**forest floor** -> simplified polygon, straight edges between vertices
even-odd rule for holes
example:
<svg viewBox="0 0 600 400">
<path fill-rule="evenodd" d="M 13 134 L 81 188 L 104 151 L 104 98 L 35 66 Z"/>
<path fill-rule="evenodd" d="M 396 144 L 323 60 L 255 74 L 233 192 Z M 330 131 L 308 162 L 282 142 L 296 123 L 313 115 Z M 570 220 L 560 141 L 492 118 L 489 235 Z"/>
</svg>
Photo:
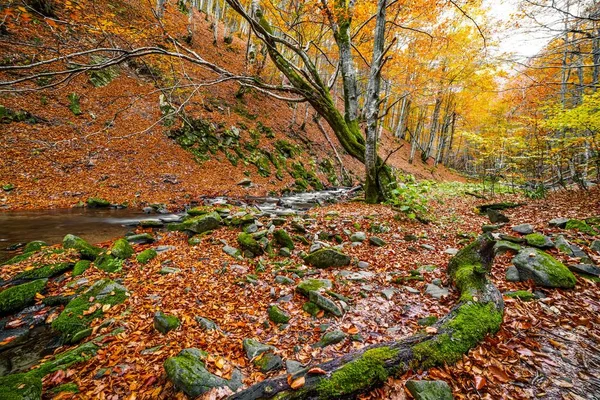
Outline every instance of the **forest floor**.
<svg viewBox="0 0 600 400">
<path fill-rule="evenodd" d="M 133 258 L 125 261 L 121 270 L 110 274 L 93 266 L 75 278 L 70 273 L 50 282 L 43 297 L 74 294 L 77 288 L 108 277 L 124 285 L 130 294 L 125 303 L 107 308 L 102 317 L 92 321 L 92 339 L 121 326 L 124 332 L 106 338 L 96 357 L 44 377 L 45 398 L 153 399 L 186 398 L 167 378 L 162 364 L 185 348 L 199 348 L 208 352 L 207 370 L 228 379 L 236 368 L 243 373 L 245 386 L 282 372 L 261 372 L 246 356 L 241 342 L 248 337 L 273 346 L 283 359 L 313 365 L 370 344 L 398 340 L 426 329 L 418 323 L 421 318 L 444 316 L 459 299 L 444 271 L 454 249 L 459 249 L 474 238 L 489 220 L 476 212 L 475 206 L 491 202 L 434 189 L 428 194 L 433 222 L 426 225 L 409 219 L 384 205 L 368 205 L 355 201 L 314 208 L 304 218 L 288 217 L 277 224 L 292 233 L 299 222 L 307 231 L 301 234 L 312 244 L 322 231 L 341 236 L 344 253 L 353 258 L 350 266 L 315 270 L 308 268 L 300 255 L 311 247 L 294 238 L 294 249 L 289 256 L 275 255 L 256 258 L 234 258 L 224 253 L 223 245 L 238 246 L 239 228 L 223 227 L 204 236 L 192 246 L 187 234 L 147 228 L 137 230 L 153 234 L 155 243 L 134 246 L 136 253 L 152 247 L 164 250 L 144 266 Z M 600 387 L 596 372 L 600 366 L 600 283 L 579 277 L 573 290 L 538 288 L 531 282 L 507 282 L 505 276 L 512 257 L 507 254 L 496 257 L 491 278 L 500 291 L 529 290 L 541 297 L 529 302 L 505 296 L 506 310 L 501 330 L 469 353 L 457 365 L 412 372 L 389 380 L 384 386 L 360 397 L 366 399 L 388 398 L 399 399 L 410 398 L 403 385 L 408 378 L 440 379 L 450 383 L 456 399 L 599 399 Z M 600 191 L 597 187 L 586 192 L 558 191 L 545 200 L 528 200 L 515 195 L 496 196 L 493 201 L 523 201 L 526 205 L 505 211 L 511 222 L 499 231 L 512 235 L 511 226 L 523 223 L 533 224 L 535 231 L 554 237 L 559 233 L 582 248 L 597 265 L 600 255 L 589 247 L 596 237 L 576 231 L 549 227 L 548 221 L 557 217 L 582 219 L 600 215 Z M 340 318 L 319 312 L 315 317 L 302 310 L 306 299 L 293 288 L 307 277 L 332 280 L 334 292 L 346 297 L 348 307 Z M 158 310 L 179 317 L 182 326 L 163 335 L 154 328 L 153 317 Z M 1 268 L 4 280 L 43 261 L 36 255 L 28 260 Z M 336 329 L 348 335 L 340 342 L 323 348 L 313 347 L 325 333 Z M 276 305 L 290 316 L 289 322 L 281 326 L 269 321 L 267 307 Z M 387 242 L 380 248 L 366 242 L 351 244 L 349 235 L 364 231 L 367 237 L 376 236 Z M 51 394 L 51 388 L 67 383 L 76 383 L 78 393 Z M 439 300 L 425 293 L 432 281 L 449 292 Z M 51 322 L 60 313 L 61 307 L 44 307 L 38 312 Z M 200 316 L 214 321 L 220 330 L 206 331 L 196 320 Z M 548 252 L 569 266 L 578 262 L 554 248 Z M 54 257 L 53 262 L 73 258 L 72 251 Z M 18 314 L 6 323 L 12 328 L 20 327 Z M 274 221 L 270 217 L 257 219 L 266 228 Z M 321 235 L 322 241 L 336 246 L 335 239 Z M 165 267 L 175 268 L 173 274 L 160 274 Z M 226 206 L 232 213 L 249 210 Z M 99 327 L 104 320 L 111 319 L 111 325 Z M 218 398 L 214 391 L 205 398 Z M 401 279 L 418 275 L 420 279 Z"/>
</svg>

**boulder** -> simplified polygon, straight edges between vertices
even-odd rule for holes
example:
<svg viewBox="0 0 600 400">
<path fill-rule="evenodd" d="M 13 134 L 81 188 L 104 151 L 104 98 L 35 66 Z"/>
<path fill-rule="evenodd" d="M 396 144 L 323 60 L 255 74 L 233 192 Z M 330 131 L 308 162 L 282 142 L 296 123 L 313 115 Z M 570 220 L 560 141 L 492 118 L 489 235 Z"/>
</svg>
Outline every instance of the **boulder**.
<svg viewBox="0 0 600 400">
<path fill-rule="evenodd" d="M 177 329 L 180 325 L 180 320 L 176 316 L 165 314 L 161 311 L 157 311 L 154 316 L 154 325 L 155 329 L 164 334 L 168 333 L 169 331 Z"/>
<path fill-rule="evenodd" d="M 559 218 L 555 218 L 549 221 L 549 226 L 551 227 L 564 228 L 569 220 L 568 218 L 560 217 Z"/>
<path fill-rule="evenodd" d="M 268 314 L 269 318 L 273 323 L 278 324 L 285 324 L 289 322 L 290 318 L 289 314 L 288 314 L 277 306 L 273 305 L 268 308 Z"/>
<path fill-rule="evenodd" d="M 573 256 L 573 252 L 571 248 L 571 244 L 567 241 L 563 235 L 558 235 L 555 240 L 555 247 L 563 253 L 569 256 Z"/>
<path fill-rule="evenodd" d="M 530 224 L 519 224 L 521 225 L 516 225 L 511 228 L 513 231 L 518 233 L 524 235 L 530 234 L 534 232 L 534 227 Z"/>
<path fill-rule="evenodd" d="M 426 381 L 410 380 L 406 382 L 406 388 L 416 400 L 453 400 L 453 395 L 450 386 L 444 381 Z"/>
<path fill-rule="evenodd" d="M 130 243 L 139 244 L 150 244 L 154 242 L 155 240 L 153 236 L 151 234 L 147 233 L 140 233 L 142 234 L 137 234 L 126 236 L 126 240 Z"/>
<path fill-rule="evenodd" d="M 287 248 L 290 250 L 294 250 L 294 243 L 288 232 L 283 229 L 278 229 L 273 232 L 273 237 L 275 241 L 279 246 Z"/>
<path fill-rule="evenodd" d="M 24 248 L 23 249 L 23 253 L 27 253 L 42 250 L 40 249 L 49 245 L 46 242 L 37 240 L 38 241 L 32 241 L 26 244 Z"/>
<path fill-rule="evenodd" d="M 486 213 L 489 219 L 492 224 L 501 223 L 507 223 L 510 221 L 508 217 L 500 212 L 494 209 L 487 209 Z"/>
<path fill-rule="evenodd" d="M 91 208 L 106 208 L 111 206 L 110 202 L 104 199 L 96 197 L 90 197 L 92 198 L 88 198 L 86 202 L 88 207 Z"/>
<path fill-rule="evenodd" d="M 321 249 L 309 254 L 305 259 L 307 263 L 318 268 L 325 268 L 334 267 L 345 266 L 350 264 L 351 260 L 350 256 L 330 248 Z"/>
<path fill-rule="evenodd" d="M 261 343 L 254 339 L 244 339 L 242 343 L 248 359 L 253 359 L 259 355 L 270 351 L 274 351 L 277 349 L 273 346 Z"/>
<path fill-rule="evenodd" d="M 506 270 L 506 272 L 505 277 L 508 282 L 516 282 L 520 281 L 520 277 L 518 269 L 513 265 L 510 265 Z"/>
<path fill-rule="evenodd" d="M 190 348 L 181 351 L 177 356 L 169 358 L 165 361 L 164 366 L 167 376 L 173 383 L 175 388 L 182 391 L 192 399 L 207 392 L 214 388 L 227 387 L 234 391 L 240 388 L 242 384 L 242 375 L 238 370 L 234 370 L 231 379 L 227 380 L 210 373 L 205 366 L 204 360 L 207 358 L 208 354 L 200 349 Z"/>
<path fill-rule="evenodd" d="M 542 234 L 538 233 L 531 233 L 524 236 L 524 237 L 528 245 L 531 246 L 543 249 L 548 249 L 554 247 L 554 243 L 546 236 Z"/>
<path fill-rule="evenodd" d="M 325 279 L 308 279 L 303 281 L 296 287 L 296 291 L 307 297 L 311 291 L 323 291 L 332 288 L 332 281 Z"/>
<path fill-rule="evenodd" d="M 40 279 L 34 281 L 11 287 L 0 292 L 0 315 L 5 315 L 20 310 L 29 305 L 34 303 L 36 294 L 41 293 L 45 287 L 48 279 Z"/>
<path fill-rule="evenodd" d="M 449 293 L 448 289 L 440 287 L 434 284 L 430 283 L 431 284 L 428 284 L 426 288 L 425 293 L 436 299 L 440 299 L 443 297 L 448 295 Z"/>
<path fill-rule="evenodd" d="M 146 249 L 138 254 L 135 259 L 139 262 L 138 263 L 143 265 L 147 264 L 147 263 L 158 255 L 157 251 L 153 249 Z"/>
<path fill-rule="evenodd" d="M 207 214 L 191 218 L 184 221 L 180 224 L 181 231 L 182 230 L 190 231 L 198 234 L 213 230 L 219 227 L 221 220 L 220 215 L 216 212 L 212 212 Z"/>
<path fill-rule="evenodd" d="M 118 239 L 113 245 L 110 250 L 111 251 L 111 255 L 117 258 L 122 259 L 127 259 L 134 254 L 134 250 L 126 239 Z"/>
<path fill-rule="evenodd" d="M 79 253 L 82 258 L 89 260 L 93 260 L 101 253 L 102 249 L 98 247 L 92 245 L 87 242 L 79 237 L 71 234 L 67 234 L 63 240 L 63 247 L 66 249 L 75 249 Z"/>
<path fill-rule="evenodd" d="M 570 270 L 579 274 L 584 274 L 593 276 L 600 277 L 600 268 L 594 265 L 590 264 L 577 264 L 575 265 L 569 265 L 568 267 Z"/>
<path fill-rule="evenodd" d="M 500 240 L 495 243 L 494 248 L 494 252 L 497 254 L 502 254 L 508 252 L 512 252 L 516 253 L 521 249 L 520 245 L 512 242 Z"/>
<path fill-rule="evenodd" d="M 521 250 L 512 260 L 519 272 L 520 280 L 527 280 L 531 279 L 538 285 L 545 287 L 572 288 L 575 286 L 576 280 L 571 271 L 563 264 L 550 255 L 536 248 L 526 247 Z"/>
<path fill-rule="evenodd" d="M 382 247 L 386 245 L 386 242 L 382 239 L 376 236 L 371 236 L 369 239 L 370 244 L 377 247 Z"/>
<path fill-rule="evenodd" d="M 76 277 L 82 274 L 90 267 L 91 263 L 89 260 L 80 260 L 74 265 L 72 273 L 72 276 Z"/>
<path fill-rule="evenodd" d="M 309 300 L 320 308 L 338 317 L 342 317 L 343 313 L 341 309 L 335 302 L 324 296 L 318 292 L 314 291 L 309 291 Z"/>
<path fill-rule="evenodd" d="M 339 330 L 336 330 L 325 333 L 321 338 L 320 341 L 312 346 L 318 348 L 323 348 L 327 346 L 339 343 L 343 341 L 347 336 L 345 333 Z"/>
</svg>

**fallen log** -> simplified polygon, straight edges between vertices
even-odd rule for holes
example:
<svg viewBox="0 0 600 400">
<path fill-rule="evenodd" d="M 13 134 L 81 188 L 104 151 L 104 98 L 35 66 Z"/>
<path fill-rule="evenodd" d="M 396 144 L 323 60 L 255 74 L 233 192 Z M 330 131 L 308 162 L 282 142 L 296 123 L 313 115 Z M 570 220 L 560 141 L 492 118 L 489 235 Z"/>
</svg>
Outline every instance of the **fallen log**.
<svg viewBox="0 0 600 400">
<path fill-rule="evenodd" d="M 274 399 L 324 399 L 349 398 L 382 384 L 390 376 L 400 375 L 409 370 L 422 370 L 441 365 L 455 363 L 471 349 L 479 344 L 487 335 L 497 332 L 502 322 L 504 305 L 501 294 L 488 278 L 494 257 L 493 249 L 495 241 L 488 232 L 457 253 L 449 262 L 447 272 L 461 295 L 459 303 L 443 318 L 433 325 L 436 333 L 428 334 L 420 333 L 399 341 L 371 345 L 360 350 L 315 366 L 310 366 L 290 376 L 282 375 L 258 383 L 229 397 L 233 400 Z"/>
</svg>

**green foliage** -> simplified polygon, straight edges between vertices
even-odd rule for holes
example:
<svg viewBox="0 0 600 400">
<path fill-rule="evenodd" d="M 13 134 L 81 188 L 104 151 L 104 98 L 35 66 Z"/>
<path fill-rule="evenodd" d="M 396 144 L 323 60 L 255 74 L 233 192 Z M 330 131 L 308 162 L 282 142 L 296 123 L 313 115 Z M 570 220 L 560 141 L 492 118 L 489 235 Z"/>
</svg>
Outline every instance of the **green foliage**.
<svg viewBox="0 0 600 400">
<path fill-rule="evenodd" d="M 523 189 L 523 195 L 528 198 L 531 199 L 542 199 L 546 198 L 548 190 L 547 189 L 544 184 L 539 184 L 541 185 L 537 185 L 534 189 L 531 189 L 527 188 Z"/>
<path fill-rule="evenodd" d="M 391 191 L 392 197 L 388 200 L 388 204 L 392 205 L 393 207 L 406 214 L 410 219 L 414 219 L 418 217 L 423 217 L 427 216 L 429 212 L 427 192 L 431 186 L 431 182 L 427 181 L 418 181 L 411 175 L 405 175 L 398 177 L 397 187 Z"/>
<path fill-rule="evenodd" d="M 81 108 L 80 105 L 80 98 L 78 94 L 76 93 L 70 93 L 68 96 L 69 104 L 69 108 L 73 114 L 77 116 L 81 114 L 82 114 Z"/>
</svg>

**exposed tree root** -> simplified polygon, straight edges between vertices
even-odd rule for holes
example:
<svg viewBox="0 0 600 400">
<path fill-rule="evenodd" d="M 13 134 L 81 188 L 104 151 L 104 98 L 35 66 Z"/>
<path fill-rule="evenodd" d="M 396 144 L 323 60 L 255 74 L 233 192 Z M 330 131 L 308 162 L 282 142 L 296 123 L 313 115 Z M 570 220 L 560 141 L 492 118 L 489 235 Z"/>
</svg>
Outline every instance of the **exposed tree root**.
<svg viewBox="0 0 600 400">
<path fill-rule="evenodd" d="M 385 382 L 389 376 L 401 374 L 409 370 L 420 370 L 457 361 L 472 348 L 478 345 L 488 334 L 497 332 L 502 322 L 504 305 L 501 294 L 488 278 L 494 257 L 493 247 L 495 242 L 490 234 L 484 234 L 471 244 L 459 252 L 449 263 L 447 271 L 452 281 L 461 293 L 461 300 L 448 314 L 433 326 L 438 330 L 433 334 L 417 334 L 399 341 L 377 344 L 312 367 L 301 370 L 290 377 L 283 375 L 260 382 L 233 396 L 229 399 L 317 399 L 350 398 Z M 303 379 L 305 384 L 293 390 L 289 383 Z"/>
</svg>

